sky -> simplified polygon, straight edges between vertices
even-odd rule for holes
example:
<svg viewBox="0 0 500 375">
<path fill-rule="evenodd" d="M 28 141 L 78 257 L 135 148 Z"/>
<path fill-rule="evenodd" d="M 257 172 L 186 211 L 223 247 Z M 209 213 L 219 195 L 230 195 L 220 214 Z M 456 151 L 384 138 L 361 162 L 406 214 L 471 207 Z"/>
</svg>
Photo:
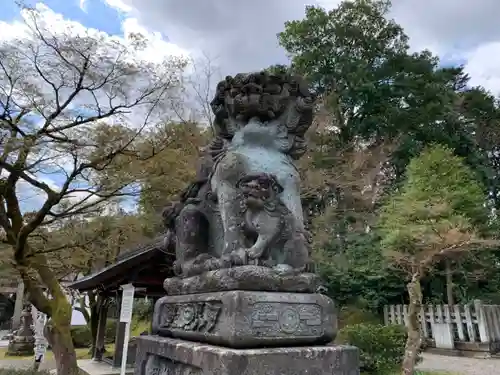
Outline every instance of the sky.
<svg viewBox="0 0 500 375">
<path fill-rule="evenodd" d="M 261 69 L 273 64 L 287 62 L 286 54 L 278 45 L 276 34 L 283 30 L 284 21 L 304 18 L 305 2 L 297 0 L 84 0 L 27 0 L 26 5 L 37 5 L 48 22 L 56 29 L 70 23 L 84 29 L 93 29 L 122 38 L 133 32 L 140 32 L 149 38 L 150 44 L 144 52 L 147 59 L 155 60 L 161 55 L 170 54 L 192 56 L 202 53 L 207 54 L 223 75 Z M 403 26 L 410 39 L 411 49 L 420 50 L 426 48 L 438 55 L 444 64 L 463 64 L 471 77 L 471 84 L 483 86 L 495 94 L 500 94 L 500 27 L 496 24 L 500 10 L 500 1 L 496 0 L 394 0 L 390 16 Z M 0 11 L 0 40 L 18 35 L 22 32 L 20 11 L 14 0 L 2 0 Z M 24 209 L 35 208 L 43 197 L 25 190 L 23 204 Z M 338 4 L 339 0 L 310 0 L 306 3 L 330 8 Z M 61 182 L 57 176 L 51 176 L 47 182 L 57 185 Z"/>
</svg>

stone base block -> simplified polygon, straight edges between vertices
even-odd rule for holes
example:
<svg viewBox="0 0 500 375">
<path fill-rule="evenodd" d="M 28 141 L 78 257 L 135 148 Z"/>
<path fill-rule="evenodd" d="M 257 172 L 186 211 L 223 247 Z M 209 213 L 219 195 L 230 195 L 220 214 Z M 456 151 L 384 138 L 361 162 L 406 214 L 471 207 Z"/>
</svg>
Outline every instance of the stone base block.
<svg viewBox="0 0 500 375">
<path fill-rule="evenodd" d="M 355 347 L 339 346 L 318 346 L 240 350 L 225 348 L 181 340 L 156 336 L 139 336 L 135 375 L 280 375 L 359 375 L 359 364 L 358 351 Z"/>
<path fill-rule="evenodd" d="M 316 293 L 319 289 L 323 287 L 321 280 L 318 275 L 311 273 L 303 273 L 295 271 L 284 272 L 267 267 L 250 265 L 221 269 L 206 272 L 202 274 L 190 277 L 184 278 L 177 277 L 164 279 L 164 288 L 168 295 L 179 295 L 205 293 L 236 290 L 279 292 L 302 293 Z"/>
<path fill-rule="evenodd" d="M 34 340 L 30 341 L 21 340 L 19 341 L 15 341 L 15 340 L 9 342 L 6 354 L 8 356 L 30 356 L 34 355 Z"/>
<path fill-rule="evenodd" d="M 328 344 L 334 339 L 337 331 L 337 322 L 333 301 L 326 296 L 318 294 L 257 292 L 247 291 L 228 291 L 225 292 L 175 296 L 166 296 L 156 302 L 153 320 L 153 334 L 241 349 L 250 348 Z"/>
</svg>

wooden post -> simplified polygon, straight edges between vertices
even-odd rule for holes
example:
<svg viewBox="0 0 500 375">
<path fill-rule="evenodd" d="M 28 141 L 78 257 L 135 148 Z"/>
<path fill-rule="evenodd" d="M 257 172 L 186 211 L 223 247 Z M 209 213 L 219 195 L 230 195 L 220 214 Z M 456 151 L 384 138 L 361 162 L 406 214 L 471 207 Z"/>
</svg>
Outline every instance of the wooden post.
<svg viewBox="0 0 500 375">
<path fill-rule="evenodd" d="M 390 310 L 391 324 L 397 325 L 397 320 L 396 316 L 395 307 L 394 305 L 390 305 Z"/>
<path fill-rule="evenodd" d="M 461 309 L 461 305 L 456 305 L 453 306 L 453 307 L 455 314 L 455 321 L 457 325 L 458 334 L 460 343 L 461 342 L 465 342 L 465 332 L 464 332 L 462 316 Z"/>
<path fill-rule="evenodd" d="M 427 310 L 429 315 L 429 319 L 431 330 L 431 338 L 434 339 L 435 339 L 435 330 L 436 316 L 435 312 L 434 305 L 427 305 Z"/>
<path fill-rule="evenodd" d="M 428 329 L 427 324 L 427 315 L 425 310 L 424 305 L 422 305 L 420 311 L 420 321 L 421 323 L 423 340 L 427 340 L 429 337 Z"/>
<path fill-rule="evenodd" d="M 123 345 L 125 337 L 126 323 L 120 321 L 120 309 L 122 298 L 122 290 L 120 289 L 117 299 L 116 304 L 117 308 L 116 321 L 117 325 L 116 327 L 115 342 L 115 346 L 113 358 L 113 362 L 112 366 L 118 368 L 121 366 L 123 351 Z"/>
<path fill-rule="evenodd" d="M 488 343 L 490 342 L 490 338 L 489 329 L 487 318 L 482 304 L 480 300 L 475 300 L 474 303 L 477 320 L 479 334 L 479 338 L 481 343 Z"/>
<path fill-rule="evenodd" d="M 469 338 L 469 342 L 475 342 L 475 334 L 473 326 L 473 321 L 471 311 L 471 307 L 469 304 L 465 304 L 467 305 L 464 305 L 464 311 L 466 320 L 467 330 Z"/>
<path fill-rule="evenodd" d="M 93 360 L 98 361 L 102 361 L 103 355 L 105 351 L 105 337 L 107 320 L 108 310 L 108 306 L 109 306 L 107 297 L 102 297 L 105 298 L 99 311 L 98 324 L 97 332 L 96 337 L 96 341 L 94 347 Z"/>
<path fill-rule="evenodd" d="M 406 325 L 405 324 L 403 316 L 403 312 L 402 305 L 396 305 L 396 312 L 397 320 L 397 324 L 404 325 Z"/>
<path fill-rule="evenodd" d="M 123 346 L 125 339 L 125 334 L 127 326 L 127 323 L 117 321 L 117 327 L 115 339 L 115 347 L 113 359 L 113 367 L 115 367 L 120 368 L 121 366 L 123 354 Z"/>
<path fill-rule="evenodd" d="M 489 318 L 490 326 L 489 326 L 492 331 L 490 331 L 490 338 L 491 342 L 496 342 L 500 341 L 500 307 L 496 305 L 490 305 L 488 309 L 489 311 Z M 491 333 L 493 330 L 493 336 Z M 484 305 L 483 308 L 484 310 Z"/>
<path fill-rule="evenodd" d="M 150 321 L 149 334 L 152 334 L 153 332 L 153 318 L 154 312 L 156 305 L 156 304 L 160 297 L 153 297 L 152 300 L 153 300 L 153 304 L 154 308 L 153 309 L 153 313 L 151 317 L 150 315 Z M 385 324 L 388 325 L 388 323 Z"/>
<path fill-rule="evenodd" d="M 385 326 L 390 325 L 389 316 L 389 307 L 386 305 L 384 305 L 384 324 L 387 325 Z"/>
</svg>

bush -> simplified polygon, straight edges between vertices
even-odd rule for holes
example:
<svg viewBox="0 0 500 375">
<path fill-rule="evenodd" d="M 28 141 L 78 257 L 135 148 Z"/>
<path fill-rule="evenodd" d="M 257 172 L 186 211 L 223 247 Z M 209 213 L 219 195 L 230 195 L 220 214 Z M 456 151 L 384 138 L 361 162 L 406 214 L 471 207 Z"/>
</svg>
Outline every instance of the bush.
<svg viewBox="0 0 500 375">
<path fill-rule="evenodd" d="M 395 325 L 385 326 L 380 324 L 363 323 L 347 326 L 340 330 L 336 341 L 341 344 L 346 344 L 356 346 L 360 351 L 360 357 L 361 371 L 369 374 L 380 375 L 384 375 L 392 371 L 400 366 L 404 355 L 406 339 L 406 330 L 404 326 Z"/>
<path fill-rule="evenodd" d="M 143 321 L 135 320 L 133 317 L 131 327 L 131 334 L 130 332 L 131 337 L 135 337 L 139 336 L 144 332 L 150 332 L 151 328 L 151 322 L 149 321 Z"/>
<path fill-rule="evenodd" d="M 88 326 L 84 325 L 85 326 L 72 326 L 71 331 L 74 346 L 77 348 L 90 348 L 92 344 L 92 336 L 90 330 Z M 108 319 L 107 321 L 105 335 L 105 344 L 114 343 L 116 334 L 116 319 Z"/>
<path fill-rule="evenodd" d="M 152 300 L 147 300 L 149 301 L 144 300 L 140 299 L 142 300 L 137 300 L 134 302 L 133 313 L 134 317 L 138 320 L 141 321 L 147 321 L 151 320 L 153 314 L 154 306 Z"/>
<path fill-rule="evenodd" d="M 376 324 L 382 323 L 382 319 L 375 314 L 365 309 L 360 308 L 356 306 L 350 305 L 346 305 L 348 306 L 343 306 L 340 310 L 338 318 L 338 325 L 340 330 L 344 327 L 363 323 Z"/>
<path fill-rule="evenodd" d="M 71 332 L 74 348 L 88 348 L 91 346 L 92 342 L 92 336 L 89 328 L 85 325 L 81 326 L 72 326 L 71 328 Z"/>
<path fill-rule="evenodd" d="M 105 344 L 115 343 L 116 331 L 117 323 L 115 319 L 108 319 L 107 322 L 106 326 L 105 339 Z"/>
</svg>

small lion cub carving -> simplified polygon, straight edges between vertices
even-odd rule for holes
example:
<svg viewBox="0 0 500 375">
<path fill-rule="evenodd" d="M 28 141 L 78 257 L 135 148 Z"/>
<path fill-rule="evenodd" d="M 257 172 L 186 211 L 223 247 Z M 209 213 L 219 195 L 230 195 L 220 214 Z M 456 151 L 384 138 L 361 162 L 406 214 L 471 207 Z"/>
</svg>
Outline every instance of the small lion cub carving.
<svg viewBox="0 0 500 375">
<path fill-rule="evenodd" d="M 247 175 L 238 182 L 237 187 L 240 191 L 240 196 L 242 208 L 242 229 L 249 243 L 254 243 L 246 251 L 248 260 L 261 261 L 265 264 L 271 264 L 279 268 L 304 270 L 309 263 L 309 245 L 304 231 L 296 222 L 295 218 L 279 197 L 283 190 L 282 186 L 278 182 L 275 176 L 268 174 Z"/>
</svg>

